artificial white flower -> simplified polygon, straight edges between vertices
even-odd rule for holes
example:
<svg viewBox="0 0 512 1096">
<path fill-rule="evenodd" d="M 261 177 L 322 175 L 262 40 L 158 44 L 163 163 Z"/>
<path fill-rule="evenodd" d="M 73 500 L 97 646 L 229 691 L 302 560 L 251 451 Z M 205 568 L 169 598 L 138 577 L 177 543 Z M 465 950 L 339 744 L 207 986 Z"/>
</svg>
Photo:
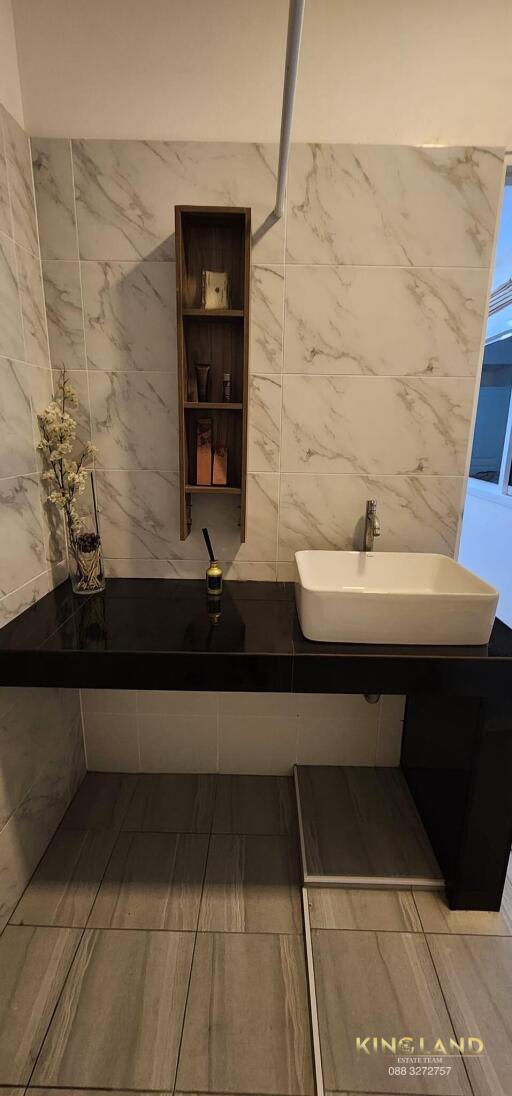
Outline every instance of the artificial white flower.
<svg viewBox="0 0 512 1096">
<path fill-rule="evenodd" d="M 48 466 L 42 474 L 42 479 L 53 485 L 47 496 L 48 500 L 64 513 L 71 547 L 76 553 L 76 537 L 83 528 L 83 523 L 76 506 L 76 498 L 83 494 L 87 482 L 88 470 L 85 466 L 97 454 L 97 449 L 91 442 L 87 442 L 79 456 L 71 458 L 77 434 L 77 423 L 69 413 L 67 407 L 78 407 L 78 399 L 76 393 L 68 381 L 66 371 L 62 370 L 60 376 L 55 397 L 38 417 L 41 437 L 38 446 Z"/>
</svg>

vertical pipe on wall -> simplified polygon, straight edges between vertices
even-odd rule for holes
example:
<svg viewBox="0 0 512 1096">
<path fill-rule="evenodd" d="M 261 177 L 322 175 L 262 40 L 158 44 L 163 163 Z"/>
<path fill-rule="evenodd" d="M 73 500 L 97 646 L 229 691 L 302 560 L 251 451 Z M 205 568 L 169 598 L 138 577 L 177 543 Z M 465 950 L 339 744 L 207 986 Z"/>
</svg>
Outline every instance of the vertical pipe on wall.
<svg viewBox="0 0 512 1096">
<path fill-rule="evenodd" d="M 273 215 L 278 219 L 283 215 L 284 207 L 293 113 L 304 11 L 305 0 L 290 0 L 282 110 L 277 186 L 276 203 Z"/>
</svg>

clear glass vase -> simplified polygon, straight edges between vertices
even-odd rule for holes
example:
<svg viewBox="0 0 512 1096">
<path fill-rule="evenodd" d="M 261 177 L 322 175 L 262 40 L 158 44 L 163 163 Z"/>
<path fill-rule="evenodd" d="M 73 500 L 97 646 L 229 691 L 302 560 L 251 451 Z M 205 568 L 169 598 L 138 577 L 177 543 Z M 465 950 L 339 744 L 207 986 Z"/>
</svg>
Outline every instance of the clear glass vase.
<svg viewBox="0 0 512 1096">
<path fill-rule="evenodd" d="M 71 578 L 74 594 L 89 595 L 103 591 L 105 587 L 105 577 L 100 536 L 96 533 L 82 533 L 75 537 L 74 546 L 70 553 Z"/>
</svg>

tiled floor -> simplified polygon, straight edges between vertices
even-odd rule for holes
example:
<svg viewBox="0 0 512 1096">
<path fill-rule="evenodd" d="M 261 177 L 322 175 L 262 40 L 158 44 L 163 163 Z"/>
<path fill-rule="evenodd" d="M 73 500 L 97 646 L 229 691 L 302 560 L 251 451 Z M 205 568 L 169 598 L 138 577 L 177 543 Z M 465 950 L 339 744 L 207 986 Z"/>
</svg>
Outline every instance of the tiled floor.
<svg viewBox="0 0 512 1096">
<path fill-rule="evenodd" d="M 0 1087 L 0 1096 L 15 1086 L 47 1092 L 72 1089 L 153 1092 L 241 1093 L 261 1096 L 314 1096 L 293 783 L 291 779 L 173 775 L 140 777 L 89 773 L 0 940 Z"/>
<path fill-rule="evenodd" d="M 431 1096 L 512 1096 L 512 874 L 507 880 L 501 913 L 450 911 L 441 894 L 414 891 L 345 890 L 309 887 L 308 894 L 325 1092 L 346 1096 L 374 1094 L 427 1094 Z M 356 1036 L 378 1035 L 387 1038 L 422 1034 L 426 1041 L 476 1036 L 484 1041 L 484 1054 L 449 1059 L 450 1077 L 428 1077 L 388 1074 L 395 1059 L 372 1053 L 367 1055 L 356 1052 Z"/>
<path fill-rule="evenodd" d="M 298 866 L 298 845 L 292 780 L 269 777 L 126 776 L 89 774 L 0 939 L 0 1096 L 22 1096 L 28 1085 L 32 1096 L 98 1096 L 106 1090 L 117 1093 L 212 1094 L 226 1096 L 315 1096 Z M 501 914 L 450 912 L 439 894 L 407 891 L 308 889 L 325 1090 L 337 1096 L 512 1096 L 512 882 L 508 880 Z M 449 1078 L 389 1074 L 390 1061 L 381 1055 L 356 1055 L 355 1037 L 414 1034 L 430 1039 L 479 1035 L 487 1052 L 479 1058 L 452 1058 Z"/>
<path fill-rule="evenodd" d="M 442 880 L 442 875 L 402 772 L 399 768 L 374 767 L 298 766 L 296 771 L 300 797 L 306 871 L 308 877 L 343 877 L 347 876 L 422 879 Z"/>
</svg>

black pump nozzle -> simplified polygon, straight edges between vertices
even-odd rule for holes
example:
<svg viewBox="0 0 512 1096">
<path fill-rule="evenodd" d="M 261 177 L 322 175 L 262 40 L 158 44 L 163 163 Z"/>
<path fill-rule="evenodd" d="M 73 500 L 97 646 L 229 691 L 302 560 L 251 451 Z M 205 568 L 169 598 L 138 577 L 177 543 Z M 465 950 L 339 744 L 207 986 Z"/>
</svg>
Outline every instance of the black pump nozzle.
<svg viewBox="0 0 512 1096">
<path fill-rule="evenodd" d="M 211 563 L 215 561 L 215 558 L 209 534 L 207 528 L 203 528 L 202 531 L 205 542 Z"/>
</svg>

